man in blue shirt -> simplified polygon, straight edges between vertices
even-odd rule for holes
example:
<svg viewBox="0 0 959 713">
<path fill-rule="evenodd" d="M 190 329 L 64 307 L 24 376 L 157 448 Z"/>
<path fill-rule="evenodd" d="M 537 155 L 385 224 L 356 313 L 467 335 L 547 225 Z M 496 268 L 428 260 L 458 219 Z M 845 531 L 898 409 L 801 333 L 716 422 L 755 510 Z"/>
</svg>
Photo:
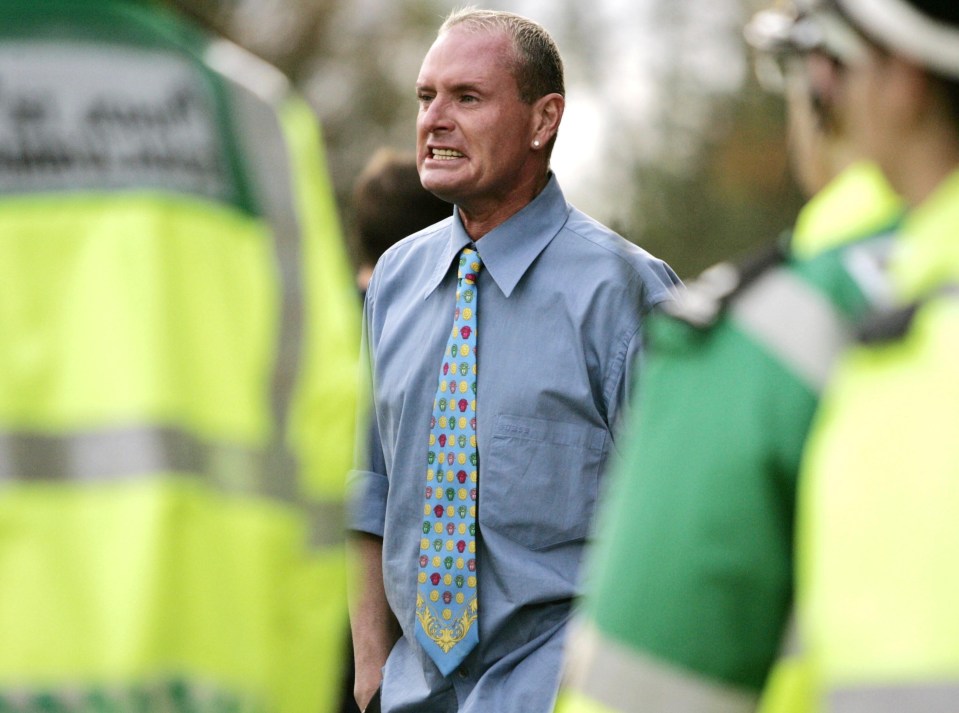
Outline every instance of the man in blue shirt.
<svg viewBox="0 0 959 713">
<path fill-rule="evenodd" d="M 562 64 L 554 42 L 538 24 L 508 13 L 466 10 L 448 17 L 423 63 L 416 85 L 420 106 L 417 124 L 418 164 L 423 186 L 456 206 L 451 218 L 402 240 L 379 260 L 367 294 L 365 325 L 379 445 L 368 466 L 352 475 L 357 495 L 352 527 L 362 580 L 352 608 L 357 675 L 356 700 L 364 709 L 381 681 L 384 712 L 545 713 L 552 710 L 559 677 L 562 641 L 601 473 L 613 444 L 611 429 L 626 402 L 644 314 L 669 297 L 678 280 L 669 267 L 567 204 L 548 162 L 565 106 Z M 435 426 L 449 421 L 450 434 L 435 436 Z M 427 595 L 428 579 L 444 591 Z M 458 326 L 477 311 L 472 328 Z M 437 392 L 438 384 L 454 393 L 449 399 Z M 455 309 L 456 338 L 448 342 Z M 458 275 L 457 262 L 472 268 Z M 471 302 L 460 303 L 460 287 Z M 443 548 L 446 528 L 453 539 Z"/>
</svg>

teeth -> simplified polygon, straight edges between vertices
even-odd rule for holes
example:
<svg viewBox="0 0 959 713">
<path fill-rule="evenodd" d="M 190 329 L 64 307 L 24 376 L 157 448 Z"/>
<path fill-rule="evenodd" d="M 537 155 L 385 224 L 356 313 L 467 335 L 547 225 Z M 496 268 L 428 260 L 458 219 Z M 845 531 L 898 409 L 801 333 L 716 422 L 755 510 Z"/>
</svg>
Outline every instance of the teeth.
<svg viewBox="0 0 959 713">
<path fill-rule="evenodd" d="M 446 160 L 463 157 L 461 152 L 451 149 L 438 149 L 434 148 L 432 151 L 433 158 Z"/>
</svg>

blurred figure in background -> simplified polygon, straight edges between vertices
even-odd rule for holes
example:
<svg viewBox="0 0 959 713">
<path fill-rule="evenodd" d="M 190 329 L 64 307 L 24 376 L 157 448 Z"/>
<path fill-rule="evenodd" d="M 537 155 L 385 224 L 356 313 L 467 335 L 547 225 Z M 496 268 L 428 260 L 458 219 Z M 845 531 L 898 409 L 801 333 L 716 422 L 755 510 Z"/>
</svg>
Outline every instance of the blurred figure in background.
<svg viewBox="0 0 959 713">
<path fill-rule="evenodd" d="M 765 85 L 786 91 L 793 171 L 811 199 L 801 212 L 792 235 L 738 265 L 723 263 L 704 273 L 666 315 L 650 320 L 648 361 L 638 380 L 636 413 L 623 458 L 616 466 L 587 576 L 587 596 L 568 646 L 567 679 L 561 713 L 719 711 L 753 711 L 761 704 L 765 711 L 801 710 L 808 685 L 802 659 L 792 658 L 788 632 L 793 596 L 793 521 L 800 457 L 820 392 L 841 349 L 851 341 L 854 321 L 884 296 L 880 271 L 902 206 L 875 165 L 862 162 L 822 74 L 844 72 L 840 56 L 807 30 L 802 2 L 760 13 L 746 29 Z M 769 678 L 785 640 L 787 656 Z"/>
<path fill-rule="evenodd" d="M 351 610 L 357 668 L 356 699 L 364 709 L 382 681 L 382 708 L 389 713 L 545 713 L 552 709 L 558 685 L 562 646 L 602 466 L 613 447 L 614 427 L 624 405 L 641 341 L 640 326 L 649 310 L 670 298 L 678 280 L 668 266 L 568 204 L 549 165 L 565 106 L 564 68 L 554 41 L 539 24 L 510 13 L 467 9 L 450 15 L 425 57 L 418 78 L 417 160 L 423 186 L 457 206 L 449 218 L 398 243 L 380 258 L 367 293 L 365 326 L 374 391 L 377 451 L 355 476 L 358 494 L 354 542 L 362 578 Z"/>
<path fill-rule="evenodd" d="M 826 90 L 836 96 L 856 141 L 878 163 L 910 207 L 889 263 L 889 278 L 899 308 L 876 315 L 861 329 L 861 345 L 847 355 L 825 396 L 804 461 L 800 495 L 797 583 L 800 645 L 805 648 L 815 679 L 815 710 L 833 712 L 942 713 L 959 707 L 959 580 L 955 565 L 959 542 L 959 332 L 959 3 L 942 0 L 840 0 L 819 5 L 811 17 L 815 31 L 842 59 L 845 71 L 824 73 Z"/>
<path fill-rule="evenodd" d="M 357 285 L 361 293 L 365 294 L 374 267 L 380 256 L 390 247 L 401 239 L 452 215 L 453 206 L 425 189 L 419 179 L 415 154 L 401 153 L 388 148 L 381 148 L 373 154 L 354 184 L 353 201 L 355 228 L 351 234 L 351 245 L 357 267 Z"/>
<path fill-rule="evenodd" d="M 358 312 L 313 115 L 277 71 L 153 2 L 130 0 L 6 0 L 0 15 L 0 532 L 0 710 L 246 711 L 312 713 L 335 710 L 346 618 L 342 507 L 345 475 L 352 452 Z"/>
</svg>

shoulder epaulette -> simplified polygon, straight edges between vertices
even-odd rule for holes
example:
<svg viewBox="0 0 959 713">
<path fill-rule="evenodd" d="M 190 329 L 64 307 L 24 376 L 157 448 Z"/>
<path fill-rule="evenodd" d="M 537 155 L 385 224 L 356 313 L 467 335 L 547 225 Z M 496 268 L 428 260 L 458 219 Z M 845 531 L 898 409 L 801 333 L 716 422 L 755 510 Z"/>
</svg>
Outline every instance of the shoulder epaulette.
<svg viewBox="0 0 959 713">
<path fill-rule="evenodd" d="M 662 310 L 672 317 L 700 329 L 707 329 L 716 323 L 730 301 L 740 292 L 769 270 L 784 263 L 788 255 L 788 248 L 785 241 L 779 240 L 754 252 L 737 262 L 723 261 L 705 270 L 680 293 L 674 301 L 664 303 Z"/>
<path fill-rule="evenodd" d="M 860 343 L 868 345 L 876 345 L 900 340 L 907 334 L 917 313 L 926 303 L 942 297 L 959 298 L 959 283 L 950 283 L 931 292 L 924 297 L 908 305 L 896 308 L 873 311 L 864 317 L 857 329 L 857 339 Z"/>
</svg>

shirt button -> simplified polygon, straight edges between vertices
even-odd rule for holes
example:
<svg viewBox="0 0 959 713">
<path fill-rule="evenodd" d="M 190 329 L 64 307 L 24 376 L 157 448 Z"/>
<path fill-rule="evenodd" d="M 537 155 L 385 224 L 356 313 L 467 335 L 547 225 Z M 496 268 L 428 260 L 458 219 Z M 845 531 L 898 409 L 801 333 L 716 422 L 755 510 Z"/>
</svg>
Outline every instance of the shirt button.
<svg viewBox="0 0 959 713">
<path fill-rule="evenodd" d="M 461 678 L 464 679 L 469 676 L 469 670 L 465 666 L 461 666 L 457 671 L 457 675 Z"/>
</svg>

